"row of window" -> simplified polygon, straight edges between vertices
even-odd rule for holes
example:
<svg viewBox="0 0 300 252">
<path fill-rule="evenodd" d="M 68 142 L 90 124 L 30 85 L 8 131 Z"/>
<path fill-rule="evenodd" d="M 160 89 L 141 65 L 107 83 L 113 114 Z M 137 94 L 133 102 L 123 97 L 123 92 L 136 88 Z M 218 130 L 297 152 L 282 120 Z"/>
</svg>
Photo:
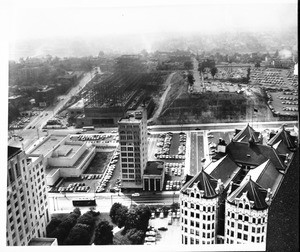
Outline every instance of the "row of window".
<svg viewBox="0 0 300 252">
<path fill-rule="evenodd" d="M 188 204 L 188 202 L 186 202 L 182 201 L 182 206 L 183 204 L 185 208 L 186 207 L 190 206 L 190 208 L 206 212 L 214 212 L 216 208 L 214 207 L 216 206 L 204 206 L 197 204 L 192 203 Z"/>
<path fill-rule="evenodd" d="M 140 151 L 140 147 L 121 147 L 121 151 Z"/>
<path fill-rule="evenodd" d="M 200 240 L 199 239 L 195 239 L 192 237 L 190 237 L 190 245 L 199 244 L 200 244 Z M 188 236 L 186 236 L 182 235 L 182 243 L 186 245 L 188 244 Z M 214 240 L 210 241 L 206 241 L 202 240 L 202 244 L 214 244 Z"/>
<path fill-rule="evenodd" d="M 249 217 L 245 215 L 239 214 L 238 214 L 231 212 L 228 211 L 227 214 L 227 216 L 233 218 L 231 219 L 236 219 L 248 222 L 249 221 Z M 262 224 L 266 222 L 266 218 L 265 217 L 259 218 L 252 217 L 252 223 L 257 224 Z"/>
<path fill-rule="evenodd" d="M 251 236 L 251 242 L 254 243 L 263 243 L 264 241 L 264 236 L 258 237 Z M 243 235 L 243 240 L 242 238 L 242 234 L 241 234 L 237 237 L 242 240 L 250 242 L 249 241 L 249 236 L 246 234 Z M 227 238 L 226 240 L 227 244 L 234 244 L 234 239 L 231 239 Z M 241 244 L 239 243 L 242 243 L 238 241 L 237 243 Z"/>
</svg>

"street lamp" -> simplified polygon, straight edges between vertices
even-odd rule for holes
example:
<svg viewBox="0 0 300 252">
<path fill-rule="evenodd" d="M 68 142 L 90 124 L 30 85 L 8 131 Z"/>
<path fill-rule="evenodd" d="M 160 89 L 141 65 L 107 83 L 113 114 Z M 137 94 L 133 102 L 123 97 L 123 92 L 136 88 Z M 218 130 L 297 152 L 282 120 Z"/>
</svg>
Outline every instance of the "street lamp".
<svg viewBox="0 0 300 252">
<path fill-rule="evenodd" d="M 130 206 L 132 206 L 132 197 L 139 197 L 141 195 L 138 193 L 133 193 L 135 194 L 131 194 L 131 202 Z"/>
</svg>

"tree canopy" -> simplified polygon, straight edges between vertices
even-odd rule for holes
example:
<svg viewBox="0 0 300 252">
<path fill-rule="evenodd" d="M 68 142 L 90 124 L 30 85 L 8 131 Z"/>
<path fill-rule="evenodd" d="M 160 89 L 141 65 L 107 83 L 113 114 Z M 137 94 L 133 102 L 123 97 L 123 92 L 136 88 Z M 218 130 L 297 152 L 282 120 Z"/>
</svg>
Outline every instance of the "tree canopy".
<svg viewBox="0 0 300 252">
<path fill-rule="evenodd" d="M 113 226 L 110 225 L 108 221 L 104 220 L 102 220 L 98 225 L 95 231 L 95 233 L 94 244 L 99 245 L 108 245 L 113 244 L 113 234 L 112 229 L 113 231 Z"/>
</svg>

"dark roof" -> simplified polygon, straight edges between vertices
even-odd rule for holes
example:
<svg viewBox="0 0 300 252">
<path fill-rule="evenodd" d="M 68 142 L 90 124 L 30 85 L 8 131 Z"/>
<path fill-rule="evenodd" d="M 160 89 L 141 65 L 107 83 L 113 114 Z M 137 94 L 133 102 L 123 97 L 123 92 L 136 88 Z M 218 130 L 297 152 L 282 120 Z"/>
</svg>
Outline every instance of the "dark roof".
<svg viewBox="0 0 300 252">
<path fill-rule="evenodd" d="M 278 189 L 280 184 L 283 177 L 283 174 L 280 173 L 273 164 L 270 160 L 268 160 L 259 166 L 249 171 L 250 172 L 246 175 L 250 175 L 252 180 L 259 184 L 262 187 L 266 189 L 270 188 L 274 196 L 275 193 Z"/>
<path fill-rule="evenodd" d="M 259 137 L 260 133 L 255 131 L 248 123 L 247 125 L 244 129 L 240 131 L 233 137 L 233 141 L 235 141 L 250 142 L 248 141 L 252 138 L 255 142 L 259 142 L 260 141 Z"/>
<path fill-rule="evenodd" d="M 263 188 L 258 184 L 253 181 L 250 176 L 250 179 L 248 179 L 244 180 L 238 188 L 230 194 L 227 200 L 230 204 L 235 204 L 235 200 L 236 198 L 240 198 L 245 192 L 247 194 L 246 195 L 249 200 L 254 202 L 254 205 L 251 207 L 256 210 L 263 210 L 268 208 L 268 204 L 266 203 L 265 199 L 267 195 L 267 190 Z"/>
<path fill-rule="evenodd" d="M 219 195 L 217 193 L 215 190 L 215 189 L 217 186 L 218 181 L 210 175 L 205 172 L 205 171 L 202 170 L 196 175 L 182 187 L 181 191 L 184 193 L 184 191 L 185 193 L 187 188 L 192 188 L 195 182 L 198 188 L 198 189 L 204 192 L 203 198 L 213 198 Z"/>
<path fill-rule="evenodd" d="M 21 148 L 14 147 L 10 146 L 8 146 L 8 160 L 10 160 L 12 158 L 16 155 L 22 152 Z"/>
<path fill-rule="evenodd" d="M 280 157 L 278 152 L 273 148 L 271 146 L 259 144 L 251 144 L 243 142 L 237 142 L 231 141 L 228 145 L 226 149 L 226 153 L 237 163 L 239 163 L 247 165 L 258 166 L 269 159 L 274 165 L 277 169 L 285 170 L 286 168 L 283 162 L 284 160 Z"/>
<path fill-rule="evenodd" d="M 148 161 L 144 172 L 145 175 L 161 175 L 163 172 L 164 162 L 162 161 Z"/>
<path fill-rule="evenodd" d="M 205 171 L 213 177 L 217 179 L 221 179 L 222 183 L 223 182 L 225 189 L 229 183 L 241 169 L 228 155 L 226 155 L 217 161 L 211 163 L 206 167 Z"/>
<path fill-rule="evenodd" d="M 274 136 L 269 140 L 267 144 L 269 145 L 273 145 L 279 142 L 280 141 L 282 141 L 286 147 L 286 148 L 291 149 L 296 148 L 296 146 L 294 138 L 291 136 L 289 131 L 285 130 L 284 126 L 283 128 L 282 126 L 281 129 L 277 132 L 275 136 Z"/>
</svg>

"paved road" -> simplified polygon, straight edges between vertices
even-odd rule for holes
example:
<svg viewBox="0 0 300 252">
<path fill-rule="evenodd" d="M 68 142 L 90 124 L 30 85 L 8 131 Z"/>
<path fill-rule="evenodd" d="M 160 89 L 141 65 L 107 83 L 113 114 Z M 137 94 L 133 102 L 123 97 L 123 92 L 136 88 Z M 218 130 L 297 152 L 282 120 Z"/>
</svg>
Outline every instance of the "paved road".
<svg viewBox="0 0 300 252">
<path fill-rule="evenodd" d="M 144 204 L 149 205 L 154 204 L 169 205 L 174 202 L 178 202 L 179 196 L 179 192 L 173 193 L 161 193 L 157 192 L 156 194 L 148 193 L 142 193 L 137 197 L 132 197 L 131 194 L 126 194 L 120 193 L 119 196 L 116 192 L 115 194 L 109 193 L 92 194 L 92 193 L 81 194 L 77 193 L 69 194 L 48 193 L 49 210 L 51 214 L 57 212 L 70 211 L 74 208 L 72 204 L 72 200 L 79 199 L 96 199 L 96 203 L 97 205 L 96 210 L 102 212 L 109 212 L 112 204 L 118 202 L 126 206 L 130 206 L 132 204 Z"/>
<path fill-rule="evenodd" d="M 245 127 L 248 122 L 241 122 L 237 123 L 220 123 L 198 124 L 176 125 L 156 125 L 148 126 L 148 130 L 150 130 L 153 132 L 176 131 L 197 131 L 196 128 L 198 128 L 201 130 L 220 130 L 220 131 L 224 130 L 241 129 Z M 288 127 L 293 127 L 294 125 L 298 125 L 298 121 L 278 121 L 274 122 L 260 122 L 250 123 L 250 124 L 254 129 L 259 131 L 268 128 L 278 128 L 284 124 Z"/>
<path fill-rule="evenodd" d="M 64 94 L 64 99 L 59 101 L 58 103 L 47 108 L 38 115 L 23 129 L 14 131 L 14 134 L 23 137 L 24 141 L 21 141 L 17 138 L 13 138 L 9 140 L 9 144 L 14 146 L 18 146 L 24 148 L 25 150 L 41 137 L 46 135 L 47 133 L 42 131 L 42 127 L 46 124 L 46 122 L 54 116 L 68 101 L 71 97 L 79 92 L 81 88 L 82 88 L 93 79 L 96 73 L 93 69 L 93 71 L 85 74 L 79 82 L 77 86 L 73 87 L 65 96 Z"/>
</svg>

